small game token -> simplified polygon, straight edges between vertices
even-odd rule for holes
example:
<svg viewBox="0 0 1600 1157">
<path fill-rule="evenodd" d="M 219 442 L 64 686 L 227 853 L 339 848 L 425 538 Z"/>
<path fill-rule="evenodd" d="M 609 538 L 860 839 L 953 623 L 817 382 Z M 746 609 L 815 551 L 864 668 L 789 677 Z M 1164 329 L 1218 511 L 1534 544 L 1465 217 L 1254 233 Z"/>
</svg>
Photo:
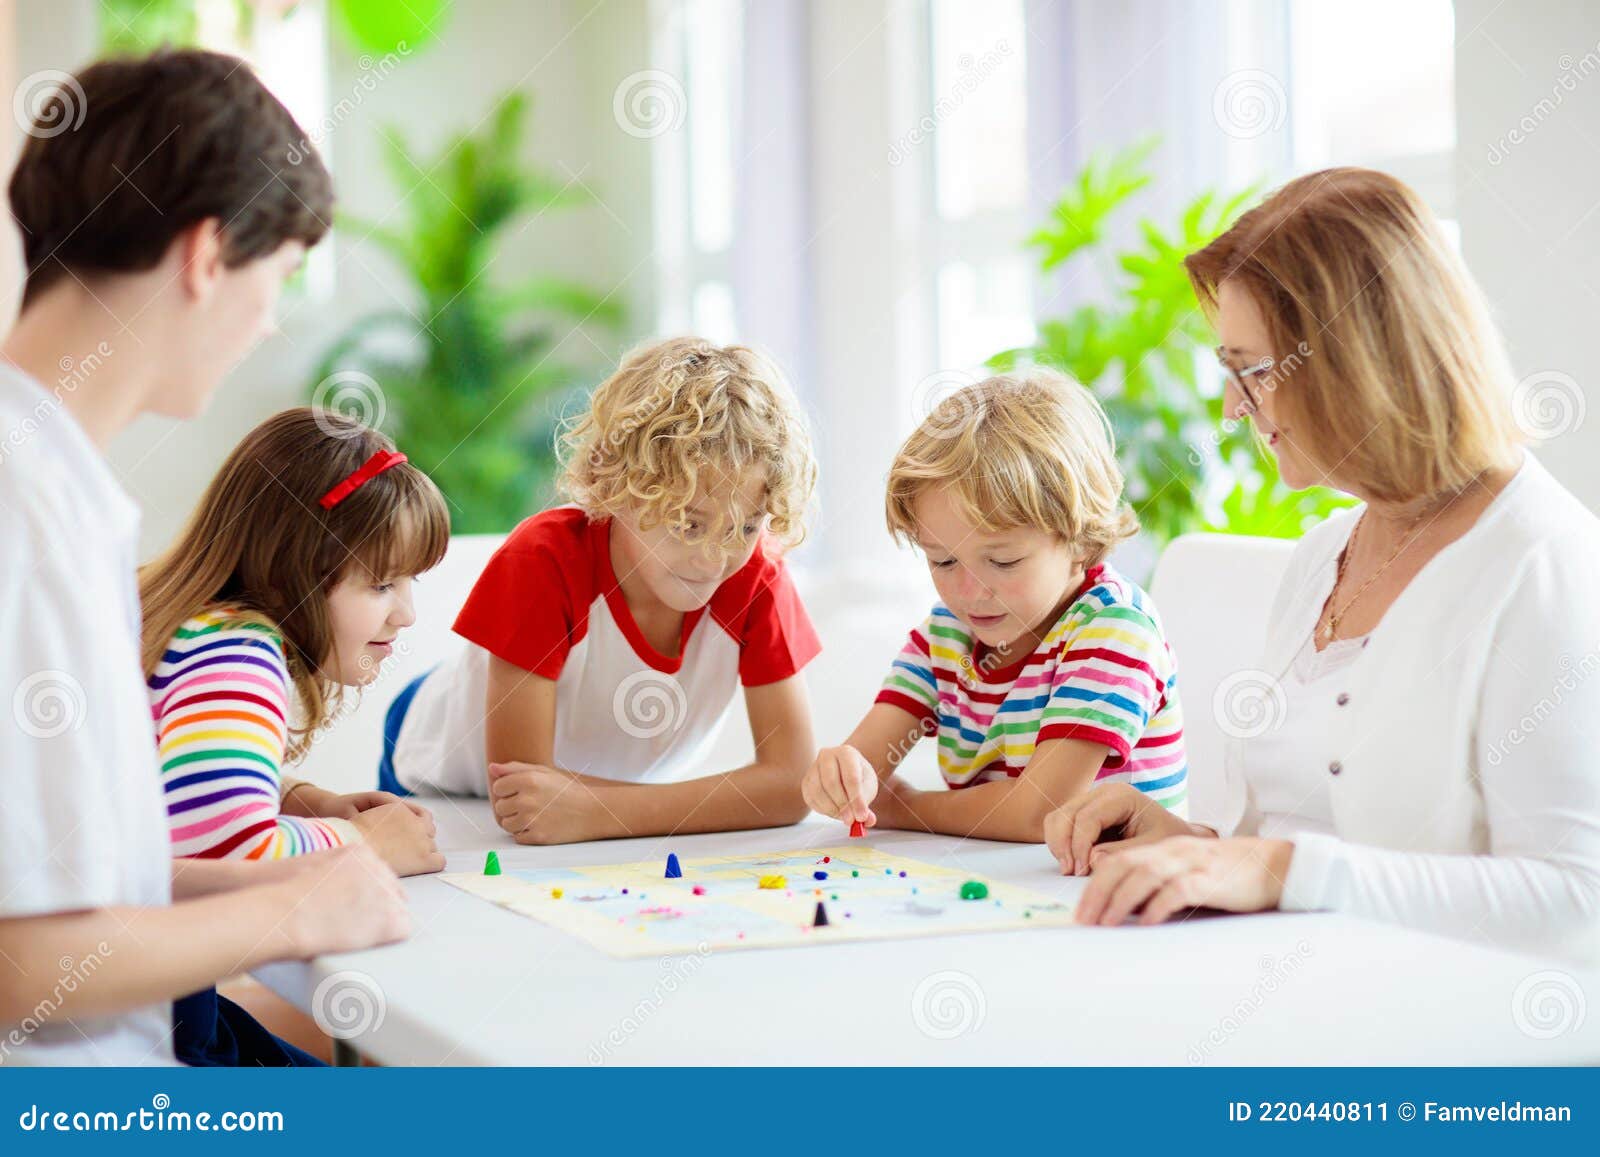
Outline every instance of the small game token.
<svg viewBox="0 0 1600 1157">
<path fill-rule="evenodd" d="M 691 892 L 695 895 L 705 895 L 705 888 L 700 885 L 694 885 Z"/>
<path fill-rule="evenodd" d="M 818 870 L 813 872 L 813 878 L 817 880 L 825 880 L 829 877 L 827 871 Z"/>
<path fill-rule="evenodd" d="M 825 908 L 823 903 L 819 901 L 816 905 L 814 914 L 813 927 L 825 927 L 829 923 Z"/>
<path fill-rule="evenodd" d="M 968 880 L 961 885 L 959 894 L 962 900 L 980 900 L 988 897 L 988 887 L 984 882 L 973 880 Z"/>
<path fill-rule="evenodd" d="M 666 863 L 665 872 L 665 878 L 681 878 L 683 874 L 679 862 L 678 858 L 675 853 L 669 853 Z"/>
<path fill-rule="evenodd" d="M 758 885 L 761 889 L 772 890 L 779 890 L 786 887 L 786 878 L 781 875 L 764 875 L 759 878 Z"/>
<path fill-rule="evenodd" d="M 496 851 L 491 850 L 487 854 L 483 874 L 487 876 L 497 876 L 502 874 L 501 866 Z"/>
<path fill-rule="evenodd" d="M 557 887 L 552 889 L 551 894 L 553 899 L 560 899 L 563 897 L 564 893 L 562 888 Z"/>
<path fill-rule="evenodd" d="M 861 821 L 856 820 L 851 822 L 849 833 L 850 838 L 862 838 L 864 835 L 864 827 Z"/>
</svg>

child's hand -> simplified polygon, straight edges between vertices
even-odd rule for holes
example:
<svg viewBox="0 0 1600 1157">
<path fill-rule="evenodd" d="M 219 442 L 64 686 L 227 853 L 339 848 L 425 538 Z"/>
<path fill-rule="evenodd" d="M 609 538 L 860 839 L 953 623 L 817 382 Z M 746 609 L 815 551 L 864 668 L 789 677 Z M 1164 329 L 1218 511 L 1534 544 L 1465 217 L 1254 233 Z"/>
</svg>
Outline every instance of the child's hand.
<svg viewBox="0 0 1600 1157">
<path fill-rule="evenodd" d="M 1067 802 L 1046 817 L 1044 829 L 1047 846 L 1060 864 L 1062 875 L 1086 876 L 1102 855 L 1131 845 L 1155 842 L 1172 836 L 1193 834 L 1189 824 L 1131 784 L 1116 782 L 1097 786 Z M 1107 834 L 1117 838 L 1105 842 Z"/>
<path fill-rule="evenodd" d="M 390 804 L 401 804 L 421 818 L 429 818 L 430 814 L 427 809 L 390 792 L 373 790 L 339 795 L 330 795 L 323 805 L 331 810 L 313 812 L 315 815 L 341 818 L 353 820 L 361 813 Z"/>
<path fill-rule="evenodd" d="M 435 841 L 436 828 L 432 817 L 425 810 L 420 813 L 398 799 L 358 813 L 350 821 L 361 831 L 363 838 L 394 872 L 403 876 L 436 872 L 444 868 L 445 858 L 437 849 Z"/>
<path fill-rule="evenodd" d="M 334 793 L 307 782 L 298 782 L 283 797 L 281 807 L 282 814 L 314 818 L 336 818 L 353 820 L 362 812 L 391 803 L 402 803 L 420 817 L 427 818 L 427 809 L 389 792 L 381 791 L 367 791 L 343 794 Z"/>
<path fill-rule="evenodd" d="M 395 875 L 370 845 L 358 844 L 287 858 L 282 862 L 293 865 L 287 877 L 273 886 L 285 896 L 286 925 L 296 956 L 308 957 L 335 952 L 359 950 L 408 938 L 413 928 L 404 893 Z"/>
<path fill-rule="evenodd" d="M 600 836 L 596 819 L 601 807 L 593 786 L 583 775 L 543 765 L 509 762 L 489 764 L 490 796 L 495 816 L 500 826 L 520 844 L 545 845 L 583 841 Z"/>
<path fill-rule="evenodd" d="M 831 818 L 861 822 L 868 827 L 876 826 L 877 818 L 870 806 L 878 791 L 879 780 L 875 769 L 857 749 L 849 745 L 822 749 L 801 783 L 804 801 L 815 811 Z"/>
</svg>

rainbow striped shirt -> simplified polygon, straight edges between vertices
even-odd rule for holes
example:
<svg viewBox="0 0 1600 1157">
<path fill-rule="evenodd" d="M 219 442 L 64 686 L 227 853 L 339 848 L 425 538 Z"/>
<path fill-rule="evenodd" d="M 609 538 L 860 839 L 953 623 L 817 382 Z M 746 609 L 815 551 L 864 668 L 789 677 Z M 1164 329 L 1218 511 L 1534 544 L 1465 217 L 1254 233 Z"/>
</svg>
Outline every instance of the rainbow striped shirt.
<svg viewBox="0 0 1600 1157">
<path fill-rule="evenodd" d="M 953 789 L 1022 775 L 1038 744 L 1059 737 L 1101 742 L 1109 750 L 1096 782 L 1129 782 L 1181 816 L 1187 813 L 1187 770 L 1175 665 L 1150 596 L 1105 565 L 1090 570 L 1080 590 L 1030 656 L 997 670 L 987 657 L 974 658 L 974 641 L 966 625 L 941 603 L 910 637 L 876 697 L 917 717 L 927 734 L 937 734 L 939 767 L 946 782 Z"/>
<path fill-rule="evenodd" d="M 346 820 L 296 817 L 280 814 L 280 781 L 287 742 L 289 679 L 281 636 L 272 628 L 231 611 L 208 610 L 182 624 L 148 681 L 174 857 L 257 859 L 290 856 L 357 841 L 360 833 Z"/>
</svg>

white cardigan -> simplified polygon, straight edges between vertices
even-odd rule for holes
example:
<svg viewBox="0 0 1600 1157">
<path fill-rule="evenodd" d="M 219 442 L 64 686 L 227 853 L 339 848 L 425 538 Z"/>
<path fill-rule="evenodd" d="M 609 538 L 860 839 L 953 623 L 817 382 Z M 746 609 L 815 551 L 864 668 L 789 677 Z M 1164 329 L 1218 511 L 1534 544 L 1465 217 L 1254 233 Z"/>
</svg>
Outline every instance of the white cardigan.
<svg viewBox="0 0 1600 1157">
<path fill-rule="evenodd" d="M 1329 778 L 1336 835 L 1298 834 L 1281 904 L 1286 910 L 1334 909 L 1452 935 L 1486 939 L 1508 949 L 1600 961 L 1600 523 L 1529 454 L 1518 473 L 1466 534 L 1431 559 L 1384 615 L 1364 651 L 1346 671 L 1348 729 L 1327 751 L 1306 752 Z M 1337 514 L 1308 533 L 1294 552 L 1271 614 L 1263 668 L 1280 679 L 1314 627 L 1334 580 L 1336 562 L 1360 510 Z M 1258 820 L 1237 740 L 1228 745 L 1226 805 L 1217 825 L 1220 833 L 1253 834 Z"/>
</svg>

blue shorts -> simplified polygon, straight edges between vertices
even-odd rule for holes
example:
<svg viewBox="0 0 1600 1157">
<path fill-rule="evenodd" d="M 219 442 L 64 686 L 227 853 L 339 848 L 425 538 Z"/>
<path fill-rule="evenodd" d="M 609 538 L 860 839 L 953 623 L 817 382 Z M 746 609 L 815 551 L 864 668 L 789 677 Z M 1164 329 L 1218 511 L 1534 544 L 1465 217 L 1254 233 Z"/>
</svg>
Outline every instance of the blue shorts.
<svg viewBox="0 0 1600 1157">
<path fill-rule="evenodd" d="M 214 987 L 179 999 L 173 1003 L 174 1031 L 173 1043 L 175 1056 L 183 1064 L 200 1067 L 324 1067 L 324 1062 L 272 1034 L 237 1004 L 219 996 Z"/>
<path fill-rule="evenodd" d="M 423 681 L 431 674 L 431 670 L 419 676 L 401 690 L 387 710 L 383 732 L 383 747 L 378 770 L 378 789 L 404 797 L 414 794 L 399 783 L 394 769 L 393 758 L 398 738 L 409 707 Z"/>
</svg>

